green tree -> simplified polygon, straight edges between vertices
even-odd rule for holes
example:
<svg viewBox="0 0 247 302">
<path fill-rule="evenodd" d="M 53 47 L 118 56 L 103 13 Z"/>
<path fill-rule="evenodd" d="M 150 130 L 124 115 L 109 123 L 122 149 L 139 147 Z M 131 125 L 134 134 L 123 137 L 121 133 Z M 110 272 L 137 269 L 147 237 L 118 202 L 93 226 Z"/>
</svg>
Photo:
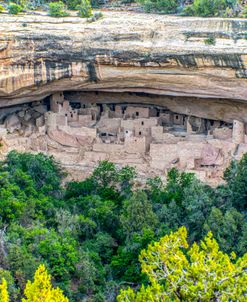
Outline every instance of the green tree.
<svg viewBox="0 0 247 302">
<path fill-rule="evenodd" d="M 81 196 L 81 197 L 90 195 L 94 193 L 95 191 L 95 186 L 94 182 L 92 178 L 88 178 L 83 181 L 79 182 L 73 181 L 68 183 L 66 189 L 65 199 L 76 198 Z"/>
<path fill-rule="evenodd" d="M 130 196 L 132 192 L 131 192 L 134 181 L 137 175 L 136 171 L 133 167 L 127 166 L 124 167 L 118 171 L 118 188 L 119 192 L 123 198 L 126 198 Z"/>
<path fill-rule="evenodd" d="M 80 0 L 80 3 L 78 4 L 76 8 L 78 11 L 78 15 L 82 18 L 88 18 L 92 16 L 92 8 L 90 0 Z"/>
<path fill-rule="evenodd" d="M 230 194 L 229 198 L 233 206 L 240 210 L 246 211 L 247 207 L 247 185 L 246 187 L 247 179 L 247 152 L 238 163 L 237 161 L 232 161 L 230 165 L 226 170 L 224 174 L 224 179 L 226 180 L 228 189 Z"/>
<path fill-rule="evenodd" d="M 180 2 L 179 0 L 139 0 L 139 1 L 143 6 L 146 12 L 157 11 L 167 14 L 175 13 L 177 10 L 179 6 Z"/>
<path fill-rule="evenodd" d="M 8 12 L 13 15 L 17 15 L 21 12 L 22 12 L 23 9 L 21 5 L 14 3 L 10 3 L 8 7 Z"/>
<path fill-rule="evenodd" d="M 108 161 L 101 161 L 94 171 L 91 178 L 93 182 L 94 186 L 94 193 L 99 195 L 106 199 L 121 200 L 121 199 L 130 195 L 134 179 L 136 176 L 136 170 L 132 167 L 126 166 L 121 169 L 117 168 L 116 165 Z"/>
<path fill-rule="evenodd" d="M 207 185 L 203 183 L 196 179 L 193 179 L 184 190 L 183 194 L 181 220 L 181 224 L 187 227 L 189 234 L 189 238 L 190 242 L 200 240 L 202 237 L 202 233 L 203 225 L 210 213 L 210 211 L 213 206 L 215 202 L 213 195 L 213 190 Z"/>
<path fill-rule="evenodd" d="M 160 234 L 168 233 L 171 230 L 175 230 L 184 224 L 189 230 L 191 241 L 201 239 L 202 232 L 201 231 L 204 223 L 210 212 L 211 207 L 215 202 L 213 195 L 212 189 L 208 186 L 197 180 L 194 175 L 190 173 L 180 172 L 175 169 L 171 169 L 168 174 L 166 187 L 157 180 L 152 180 L 152 194 L 149 198 L 154 198 L 156 202 L 153 206 L 160 222 Z"/>
<path fill-rule="evenodd" d="M 138 257 L 142 249 L 146 248 L 148 244 L 156 240 L 155 234 L 152 230 L 148 229 L 143 229 L 140 233 L 132 235 L 132 240 L 127 242 L 123 245 L 118 248 L 116 255 L 113 255 L 111 263 L 112 274 L 116 280 L 120 280 L 122 282 L 129 282 L 136 283 L 141 282 L 146 280 L 146 276 L 141 273 L 141 269 L 140 264 L 138 260 Z"/>
<path fill-rule="evenodd" d="M 214 16 L 218 16 L 223 13 L 226 9 L 228 7 L 233 7 L 236 3 L 236 1 L 218 0 L 195 0 L 193 3 L 193 10 L 195 15 L 198 16 L 207 17 Z"/>
<path fill-rule="evenodd" d="M 140 233 L 144 229 L 149 229 L 154 230 L 158 224 L 158 220 L 156 215 L 153 211 L 151 202 L 147 200 L 147 195 L 143 192 L 139 190 L 133 194 L 133 195 L 130 199 L 125 201 L 123 205 L 123 210 L 120 219 L 124 234 L 128 240 L 136 233 Z"/>
<path fill-rule="evenodd" d="M 40 226 L 41 225 L 32 226 L 27 229 L 21 226 L 16 225 L 12 225 L 12 227 L 9 231 L 9 238 L 10 242 L 8 258 L 11 264 L 12 270 L 17 271 L 19 270 L 24 279 L 30 278 L 33 274 L 39 262 L 47 263 L 48 267 L 56 281 L 66 283 L 76 271 L 76 267 L 79 257 L 79 250 L 75 238 L 71 237 L 71 233 L 67 231 L 60 235 L 54 229 L 50 229 Z"/>
<path fill-rule="evenodd" d="M 138 262 L 138 256 L 141 250 L 147 246 L 155 237 L 155 233 L 158 223 L 158 219 L 152 208 L 152 203 L 147 199 L 147 195 L 142 191 L 140 190 L 135 192 L 131 198 L 123 203 L 123 208 L 120 217 L 120 226 L 122 227 L 119 231 L 122 244 L 117 251 L 117 255 L 113 256 L 111 264 L 114 275 L 122 281 L 135 282 L 142 280 L 143 276 L 141 275 L 140 266 Z"/>
<path fill-rule="evenodd" d="M 165 198 L 165 187 L 160 177 L 156 177 L 152 178 L 148 178 L 146 184 L 145 191 L 147 195 L 149 200 L 154 204 L 160 204 L 164 202 Z"/>
<path fill-rule="evenodd" d="M 81 259 L 78 264 L 78 271 L 77 275 L 79 288 L 79 292 L 85 294 L 89 297 L 93 299 L 94 297 L 96 302 L 98 300 L 95 298 L 105 284 L 105 276 L 106 274 L 104 266 L 103 266 L 99 255 L 94 251 L 85 250 L 83 249 L 80 254 Z"/>
<path fill-rule="evenodd" d="M 78 5 L 80 5 L 81 1 L 82 0 L 67 0 L 63 2 L 67 3 L 66 4 L 69 10 L 76 10 Z"/>
<path fill-rule="evenodd" d="M 52 17 L 64 17 L 69 16 L 69 12 L 68 14 L 65 10 L 65 4 L 61 1 L 57 1 L 59 2 L 53 2 L 49 3 L 49 15 Z"/>
<path fill-rule="evenodd" d="M 10 173 L 14 173 L 18 169 L 19 169 L 30 176 L 35 185 L 36 189 L 44 193 L 52 193 L 57 192 L 63 178 L 66 174 L 62 169 L 60 165 L 56 162 L 52 156 L 47 156 L 41 153 L 37 154 L 23 153 L 19 153 L 15 151 L 11 151 L 8 155 L 5 162 L 5 166 Z"/>
<path fill-rule="evenodd" d="M 98 166 L 93 172 L 92 177 L 94 183 L 95 189 L 95 193 L 96 193 L 105 198 L 114 199 L 117 197 L 117 190 L 118 176 L 118 172 L 116 167 L 113 163 L 106 161 L 101 161 Z"/>
<path fill-rule="evenodd" d="M 210 229 L 223 251 L 229 253 L 234 249 L 239 254 L 244 254 L 247 249 L 247 241 L 243 238 L 246 238 L 247 234 L 246 232 L 247 228 L 247 223 L 245 220 L 245 216 L 239 212 L 234 208 L 229 209 L 224 214 L 219 208 L 213 207 L 210 214 L 204 224 L 203 228 L 207 233 Z"/>
<path fill-rule="evenodd" d="M 122 302 L 163 301 L 245 301 L 247 292 L 246 286 L 247 278 L 247 254 L 237 260 L 236 256 L 233 252 L 230 257 L 219 250 L 219 246 L 210 232 L 199 245 L 195 243 L 189 248 L 187 241 L 187 232 L 185 227 L 181 227 L 178 231 L 162 238 L 157 242 L 148 246 L 147 250 L 143 250 L 140 255 L 140 260 L 143 273 L 146 273 L 150 281 L 150 285 L 146 287 L 142 286 L 139 291 L 135 293 L 132 289 L 122 290 L 117 300 Z"/>
</svg>

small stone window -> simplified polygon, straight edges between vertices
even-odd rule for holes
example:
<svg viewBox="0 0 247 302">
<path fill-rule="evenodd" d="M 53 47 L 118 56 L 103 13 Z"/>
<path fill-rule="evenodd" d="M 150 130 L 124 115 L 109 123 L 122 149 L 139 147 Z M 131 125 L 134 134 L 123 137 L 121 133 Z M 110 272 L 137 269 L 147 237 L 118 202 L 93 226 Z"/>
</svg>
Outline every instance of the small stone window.
<svg viewBox="0 0 247 302">
<path fill-rule="evenodd" d="M 143 134 L 141 133 L 143 132 L 139 131 L 139 135 Z"/>
<path fill-rule="evenodd" d="M 71 112 L 71 118 L 73 118 L 73 114 Z"/>
<path fill-rule="evenodd" d="M 139 116 L 139 112 L 136 112 L 136 116 Z"/>
<path fill-rule="evenodd" d="M 144 125 L 144 122 L 142 120 L 141 124 Z"/>
<path fill-rule="evenodd" d="M 179 116 L 177 115 L 175 117 L 177 121 L 179 118 Z"/>
</svg>

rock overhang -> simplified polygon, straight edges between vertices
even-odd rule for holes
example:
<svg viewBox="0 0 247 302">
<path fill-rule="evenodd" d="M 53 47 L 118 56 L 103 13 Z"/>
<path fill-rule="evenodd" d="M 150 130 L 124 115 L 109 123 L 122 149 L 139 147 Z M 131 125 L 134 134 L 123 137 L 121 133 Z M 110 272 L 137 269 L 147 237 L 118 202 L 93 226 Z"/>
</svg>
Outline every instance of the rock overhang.
<svg viewBox="0 0 247 302">
<path fill-rule="evenodd" d="M 30 15 L 14 17 L 6 15 L 0 19 L 0 103 L 1 107 L 43 99 L 55 92 L 68 90 L 73 91 L 141 92 L 155 95 L 200 98 L 211 100 L 218 99 L 226 100 L 236 106 L 247 101 L 247 73 L 246 69 L 247 55 L 247 23 L 246 19 L 194 18 L 139 14 L 121 12 L 117 13 L 106 12 L 101 20 L 91 23 L 76 17 L 59 19 L 46 16 L 34 16 Z M 212 37 L 215 45 L 208 45 L 205 40 Z"/>
</svg>

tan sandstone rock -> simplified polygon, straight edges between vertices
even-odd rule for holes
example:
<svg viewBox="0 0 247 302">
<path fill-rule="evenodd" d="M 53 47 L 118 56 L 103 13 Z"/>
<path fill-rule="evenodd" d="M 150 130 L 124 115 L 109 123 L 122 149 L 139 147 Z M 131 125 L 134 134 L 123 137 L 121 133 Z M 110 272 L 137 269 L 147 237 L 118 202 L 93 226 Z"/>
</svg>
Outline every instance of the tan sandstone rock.
<svg viewBox="0 0 247 302">
<path fill-rule="evenodd" d="M 234 119 L 247 121 L 247 106 L 246 102 L 247 88 L 246 74 L 247 52 L 247 39 L 239 37 L 237 44 L 235 38 L 237 32 L 242 32 L 245 25 L 245 19 L 231 19 L 163 16 L 159 15 L 121 12 L 104 12 L 104 18 L 92 23 L 77 17 L 64 18 L 52 18 L 48 16 L 25 15 L 16 17 L 8 15 L 1 15 L 0 24 L 0 106 L 10 105 L 40 100 L 54 92 L 69 90 L 75 90 L 123 92 L 143 92 L 159 95 L 155 103 L 170 106 L 170 110 L 195 116 L 223 120 L 230 122 Z M 205 45 L 205 37 L 213 33 L 216 41 L 216 45 Z M 180 97 L 176 102 L 163 98 L 163 96 Z M 23 28 L 23 23 L 28 25 Z"/>
</svg>

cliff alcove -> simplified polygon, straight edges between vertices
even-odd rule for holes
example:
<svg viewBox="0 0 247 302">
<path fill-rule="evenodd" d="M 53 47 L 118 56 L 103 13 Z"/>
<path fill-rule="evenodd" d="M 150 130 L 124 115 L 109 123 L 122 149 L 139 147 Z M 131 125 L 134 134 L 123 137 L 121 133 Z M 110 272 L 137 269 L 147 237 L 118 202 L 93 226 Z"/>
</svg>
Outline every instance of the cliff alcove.
<svg viewBox="0 0 247 302">
<path fill-rule="evenodd" d="M 169 168 L 174 166 L 180 169 L 195 172 L 201 178 L 213 184 L 222 181 L 223 171 L 232 158 L 240 158 L 247 149 L 246 140 L 247 104 L 246 59 L 247 55 L 246 20 L 213 18 L 184 18 L 169 16 L 135 14 L 124 12 L 106 12 L 103 19 L 90 23 L 75 17 L 61 18 L 57 19 L 44 16 L 3 16 L 0 21 L 0 91 L 2 154 L 12 149 L 49 153 L 61 160 L 66 167 L 73 170 L 73 178 L 83 170 L 85 176 L 92 170 L 99 160 L 106 159 L 117 163 L 134 165 L 139 171 L 140 178 L 158 174 L 164 176 Z M 215 41 L 214 45 L 207 45 L 204 40 L 213 35 Z"/>
</svg>

